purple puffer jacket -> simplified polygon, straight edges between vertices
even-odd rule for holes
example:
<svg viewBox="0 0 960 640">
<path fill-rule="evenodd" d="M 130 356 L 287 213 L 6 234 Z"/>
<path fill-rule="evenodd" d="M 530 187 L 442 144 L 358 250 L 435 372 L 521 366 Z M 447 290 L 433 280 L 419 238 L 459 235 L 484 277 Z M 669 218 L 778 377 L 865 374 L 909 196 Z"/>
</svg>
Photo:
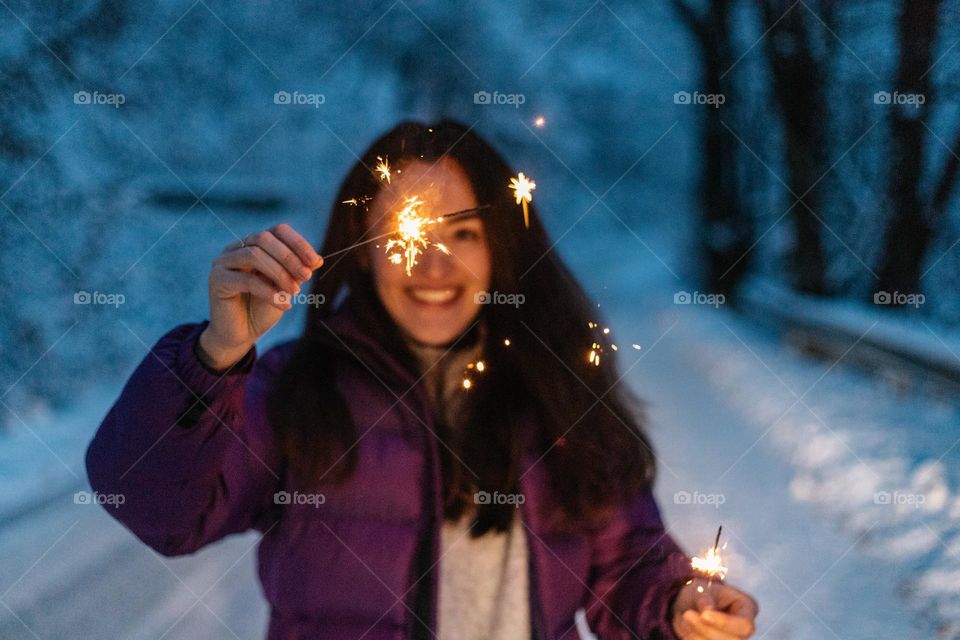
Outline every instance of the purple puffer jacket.
<svg viewBox="0 0 960 640">
<path fill-rule="evenodd" d="M 437 442 L 427 396 L 412 376 L 342 312 L 330 319 L 330 342 L 351 355 L 350 363 L 338 368 L 336 385 L 347 401 L 359 433 L 357 469 L 346 483 L 325 489 L 323 503 L 275 500 L 276 491 L 296 492 L 265 417 L 265 391 L 292 351 L 292 341 L 276 347 L 258 359 L 254 348 L 227 376 L 216 375 L 198 361 L 193 346 L 206 323 L 181 325 L 162 337 L 133 374 L 88 447 L 86 465 L 92 489 L 101 493 L 124 494 L 124 503 L 107 511 L 157 552 L 168 556 L 189 554 L 229 534 L 255 529 L 263 533 L 258 550 L 259 577 L 271 610 L 269 640 L 364 638 L 374 640 L 409 638 L 414 631 L 417 589 L 427 589 L 422 621 L 436 634 L 437 596 L 436 571 L 424 573 L 417 554 L 432 569 L 440 560 L 437 541 L 443 516 Z M 530 602 L 534 639 L 577 638 L 574 615 L 582 606 L 592 631 L 600 638 L 674 638 L 667 607 L 689 573 L 689 560 L 666 532 L 651 492 L 622 507 L 602 531 L 577 535 L 550 530 L 544 508 L 548 495 L 545 468 L 530 451 L 523 460 L 522 511 L 530 552 Z"/>
</svg>

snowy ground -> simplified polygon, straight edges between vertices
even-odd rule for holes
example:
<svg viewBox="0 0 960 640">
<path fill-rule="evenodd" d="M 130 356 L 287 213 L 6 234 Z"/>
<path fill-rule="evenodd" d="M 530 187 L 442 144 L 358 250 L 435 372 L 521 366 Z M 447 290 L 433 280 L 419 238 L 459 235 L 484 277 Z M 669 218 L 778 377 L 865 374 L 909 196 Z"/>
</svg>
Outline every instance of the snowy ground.
<svg viewBox="0 0 960 640">
<path fill-rule="evenodd" d="M 956 608 L 956 478 L 948 475 L 960 451 L 950 449 L 957 417 L 951 408 L 924 406 L 917 398 L 891 398 L 887 389 L 843 367 L 808 360 L 778 346 L 777 340 L 728 310 L 672 303 L 675 291 L 690 290 L 665 267 L 674 261 L 665 245 L 644 237 L 656 255 L 625 233 L 623 242 L 596 251 L 584 238 L 610 222 L 594 215 L 559 244 L 603 307 L 617 340 L 643 347 L 619 351 L 631 385 L 647 400 L 661 466 L 657 492 L 669 527 L 688 552 L 708 546 L 719 523 L 723 523 L 731 581 L 755 595 L 761 604 L 758 637 L 788 639 L 935 638 L 930 621 L 919 621 L 918 612 L 939 613 L 942 621 Z M 0 506 L 7 524 L 0 520 L 0 573 L 4 578 L 0 614 L 0 638 L 262 638 L 267 613 L 254 575 L 255 535 L 237 536 L 189 558 L 162 559 L 132 537 L 96 506 L 74 503 L 74 491 L 83 486 L 83 447 L 119 389 L 115 384 L 95 391 L 68 412 L 55 415 L 30 414 L 10 436 L 19 442 L 4 447 L 4 492 Z M 874 495 L 883 490 L 925 499 L 920 507 L 875 504 Z M 278 333 L 287 334 L 299 324 L 289 318 Z M 690 505 L 674 496 L 690 494 Z"/>
</svg>

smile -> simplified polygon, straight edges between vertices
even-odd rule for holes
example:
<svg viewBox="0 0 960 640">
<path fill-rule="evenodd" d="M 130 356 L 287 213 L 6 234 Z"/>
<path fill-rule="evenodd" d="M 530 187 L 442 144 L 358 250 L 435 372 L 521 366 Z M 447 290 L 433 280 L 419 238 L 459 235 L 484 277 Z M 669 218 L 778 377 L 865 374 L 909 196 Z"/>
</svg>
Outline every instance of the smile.
<svg viewBox="0 0 960 640">
<path fill-rule="evenodd" d="M 407 287 L 406 294 L 416 302 L 421 304 L 436 305 L 447 305 L 459 298 L 462 292 L 462 287 L 433 288 L 417 287 Z"/>
</svg>

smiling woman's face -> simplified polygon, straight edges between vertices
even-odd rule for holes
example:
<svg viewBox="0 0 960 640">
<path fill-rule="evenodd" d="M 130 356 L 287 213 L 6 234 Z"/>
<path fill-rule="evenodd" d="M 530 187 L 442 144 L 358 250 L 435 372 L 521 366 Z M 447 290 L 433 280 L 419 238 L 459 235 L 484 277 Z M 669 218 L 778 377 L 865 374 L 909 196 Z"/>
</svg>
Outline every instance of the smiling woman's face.
<svg viewBox="0 0 960 640">
<path fill-rule="evenodd" d="M 431 244 L 422 252 L 408 277 L 403 264 L 391 263 L 381 243 L 371 243 L 368 255 L 378 295 L 394 322 L 410 337 L 419 342 L 436 345 L 449 343 L 470 327 L 480 309 L 476 295 L 489 290 L 491 271 L 490 250 L 481 216 L 454 217 L 429 229 L 427 235 L 431 243 L 443 243 L 451 254 L 446 255 Z M 391 232 L 395 228 L 397 211 L 403 207 L 403 197 L 421 195 L 427 204 L 420 209 L 423 216 L 432 217 L 479 206 L 468 177 L 456 161 L 445 158 L 435 164 L 419 161 L 408 162 L 392 175 L 390 184 L 384 184 L 372 202 L 369 213 L 373 227 L 370 236 Z"/>
</svg>

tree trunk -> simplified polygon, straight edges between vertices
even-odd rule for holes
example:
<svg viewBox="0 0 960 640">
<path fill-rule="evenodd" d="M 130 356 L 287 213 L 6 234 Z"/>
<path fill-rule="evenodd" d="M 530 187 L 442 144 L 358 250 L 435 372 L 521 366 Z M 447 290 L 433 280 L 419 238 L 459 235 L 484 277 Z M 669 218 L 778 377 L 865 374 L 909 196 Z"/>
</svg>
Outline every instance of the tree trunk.
<svg viewBox="0 0 960 640">
<path fill-rule="evenodd" d="M 737 180 L 737 143 L 723 125 L 724 107 L 716 108 L 709 105 L 701 105 L 704 115 L 701 126 L 701 137 L 703 166 L 699 180 L 698 192 L 703 218 L 700 248 L 706 264 L 706 283 L 710 291 L 721 293 L 730 297 L 749 265 L 747 258 L 752 238 L 752 225 L 746 216 Z M 717 0 L 711 3 L 704 15 L 699 15 L 682 0 L 674 0 L 675 10 L 696 38 L 703 67 L 702 90 L 705 94 L 730 96 L 730 86 L 723 76 L 733 64 L 730 21 L 730 0 Z"/>
<path fill-rule="evenodd" d="M 925 128 L 923 121 L 928 117 L 933 100 L 931 79 L 928 72 L 932 65 L 939 18 L 940 0 L 915 1 L 903 0 L 898 26 L 900 52 L 895 89 L 890 101 L 891 159 L 888 199 L 893 210 L 884 240 L 883 260 L 879 274 L 878 290 L 890 292 L 917 293 L 920 287 L 920 274 L 923 260 L 933 236 L 932 208 L 920 192 L 923 177 Z M 955 172 L 948 161 L 945 176 L 949 181 L 940 184 L 935 195 L 938 204 L 944 207 Z M 895 98 L 899 96 L 923 96 L 923 104 L 897 104 Z"/>
<path fill-rule="evenodd" d="M 790 212 L 795 232 L 791 266 L 795 289 L 807 293 L 825 295 L 825 259 L 822 241 L 821 209 L 822 199 L 818 184 L 828 170 L 825 95 L 825 73 L 822 63 L 813 55 L 808 20 L 808 10 L 801 4 L 792 6 L 784 0 L 766 0 L 763 4 L 764 29 L 768 30 L 765 47 L 773 80 L 774 93 L 782 118 L 786 148 L 785 157 L 788 175 L 786 180 L 793 205 Z"/>
</svg>

